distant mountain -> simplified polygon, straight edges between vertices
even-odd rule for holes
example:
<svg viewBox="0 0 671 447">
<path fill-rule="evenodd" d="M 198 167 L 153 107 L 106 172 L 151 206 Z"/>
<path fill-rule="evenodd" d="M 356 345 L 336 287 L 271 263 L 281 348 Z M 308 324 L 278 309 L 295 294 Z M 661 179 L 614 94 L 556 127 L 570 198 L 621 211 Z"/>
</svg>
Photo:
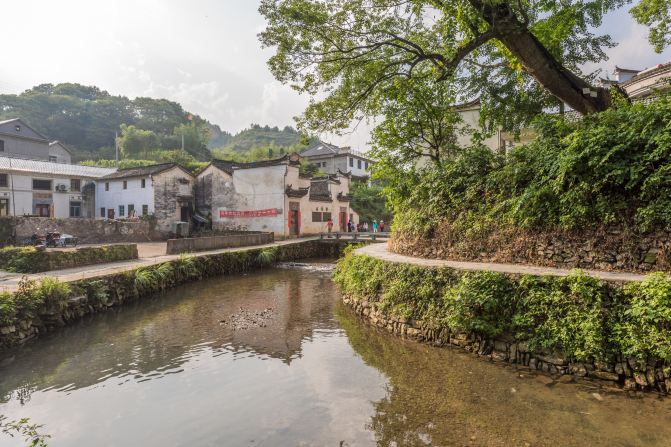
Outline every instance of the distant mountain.
<svg viewBox="0 0 671 447">
<path fill-rule="evenodd" d="M 210 144 L 210 149 L 232 150 L 236 152 L 246 152 L 258 147 L 271 146 L 275 146 L 279 148 L 289 148 L 299 146 L 307 146 L 311 141 L 306 135 L 299 132 L 290 126 L 286 126 L 282 130 L 277 127 L 261 126 L 257 124 L 252 124 L 250 128 L 242 131 L 232 136 L 225 144 L 217 146 Z"/>
<path fill-rule="evenodd" d="M 210 149 L 220 149 L 240 153 L 263 147 L 271 146 L 294 150 L 307 144 L 307 138 L 291 127 L 279 128 L 252 124 L 250 128 L 233 135 L 201 117 L 188 112 L 178 103 L 170 100 L 141 97 L 133 99 L 123 96 L 115 96 L 95 86 L 86 86 L 74 83 L 42 84 L 18 94 L 0 94 L 0 119 L 22 118 L 34 128 L 52 140 L 59 140 L 72 149 L 76 160 L 114 159 L 115 132 L 119 133 L 122 124 L 153 133 L 151 147 L 142 151 L 142 158 L 153 160 L 160 159 L 160 152 L 172 151 L 181 147 L 183 134 L 194 126 L 199 130 L 191 133 L 192 138 L 186 138 L 186 151 L 198 160 L 206 161 L 211 158 Z M 193 136 L 202 133 L 203 138 Z"/>
</svg>

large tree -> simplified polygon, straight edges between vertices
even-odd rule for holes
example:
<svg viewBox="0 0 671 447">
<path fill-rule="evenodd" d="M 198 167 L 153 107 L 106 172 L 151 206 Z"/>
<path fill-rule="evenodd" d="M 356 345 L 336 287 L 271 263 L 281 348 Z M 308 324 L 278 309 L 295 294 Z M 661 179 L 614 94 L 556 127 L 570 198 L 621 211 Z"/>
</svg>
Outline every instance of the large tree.
<svg viewBox="0 0 671 447">
<path fill-rule="evenodd" d="M 460 100 L 480 98 L 485 116 L 512 129 L 543 108 L 566 104 L 581 114 L 603 111 L 610 106 L 610 96 L 607 90 L 594 86 L 590 74 L 582 72 L 581 67 L 590 62 L 596 63 L 606 59 L 604 49 L 614 45 L 610 37 L 594 35 L 593 30 L 600 25 L 605 14 L 627 4 L 628 0 L 272 0 L 262 0 L 260 10 L 269 23 L 260 36 L 263 45 L 277 49 L 269 64 L 276 78 L 314 97 L 303 118 L 305 124 L 313 129 L 334 130 L 345 128 L 354 120 L 366 116 L 378 116 L 393 93 L 396 80 L 419 78 L 425 81 L 450 84 Z M 667 0 L 642 0 L 648 3 L 667 4 Z"/>
</svg>

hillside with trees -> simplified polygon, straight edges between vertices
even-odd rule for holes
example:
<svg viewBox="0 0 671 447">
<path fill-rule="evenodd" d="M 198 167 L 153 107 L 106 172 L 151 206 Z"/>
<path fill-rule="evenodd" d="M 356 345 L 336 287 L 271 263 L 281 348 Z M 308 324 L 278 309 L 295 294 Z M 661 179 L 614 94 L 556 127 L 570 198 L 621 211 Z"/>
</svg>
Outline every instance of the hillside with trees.
<svg viewBox="0 0 671 447">
<path fill-rule="evenodd" d="M 210 149 L 215 149 L 228 150 L 236 152 L 247 152 L 258 147 L 275 146 L 278 148 L 305 148 L 313 139 L 291 127 L 287 126 L 282 129 L 277 127 L 263 126 L 256 124 L 251 124 L 250 128 L 243 130 L 232 136 L 223 144 L 216 146 L 210 144 Z"/>
</svg>

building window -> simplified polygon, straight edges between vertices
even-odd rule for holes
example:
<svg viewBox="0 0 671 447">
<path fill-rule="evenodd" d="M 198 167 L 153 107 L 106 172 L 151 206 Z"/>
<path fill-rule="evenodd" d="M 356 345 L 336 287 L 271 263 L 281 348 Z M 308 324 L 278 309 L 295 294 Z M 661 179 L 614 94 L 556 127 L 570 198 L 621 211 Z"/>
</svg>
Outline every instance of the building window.
<svg viewBox="0 0 671 447">
<path fill-rule="evenodd" d="M 134 206 L 134 204 L 128 204 L 128 217 L 135 217 Z"/>
<path fill-rule="evenodd" d="M 81 190 L 81 180 L 79 179 L 71 179 L 70 182 L 70 190 L 74 192 L 80 192 Z"/>
<path fill-rule="evenodd" d="M 106 216 L 106 208 L 102 207 L 100 209 L 100 216 L 101 218 L 105 218 Z"/>
<path fill-rule="evenodd" d="M 32 184 L 33 182 L 33 190 L 42 190 L 51 191 L 52 187 L 52 181 L 50 180 L 33 179 Z"/>
<path fill-rule="evenodd" d="M 146 179 L 142 178 L 144 179 L 141 179 L 141 188 L 145 188 L 146 186 Z"/>
<path fill-rule="evenodd" d="M 49 162 L 55 162 L 53 163 L 57 162 L 57 157 L 55 156 L 50 155 L 49 158 Z"/>
<path fill-rule="evenodd" d="M 126 190 L 127 188 L 127 181 L 124 180 L 123 183 L 123 189 Z"/>
<path fill-rule="evenodd" d="M 331 213 L 329 212 L 324 212 L 322 216 L 322 221 L 325 222 L 326 222 L 331 219 Z"/>
<path fill-rule="evenodd" d="M 4 152 L 5 149 L 4 140 L 0 140 L 0 152 Z"/>
<path fill-rule="evenodd" d="M 109 182 L 106 182 L 105 185 L 105 191 L 109 191 Z"/>
<path fill-rule="evenodd" d="M 357 160 L 357 168 L 360 169 L 362 168 L 362 164 L 361 160 Z"/>
<path fill-rule="evenodd" d="M 354 166 L 354 160 L 351 156 L 349 159 L 349 166 L 352 167 Z"/>
<path fill-rule="evenodd" d="M 125 206 L 123 205 L 119 205 L 118 210 L 119 208 L 119 217 L 121 217 L 125 216 Z"/>
<path fill-rule="evenodd" d="M 142 205 L 142 214 L 143 216 L 147 216 L 148 214 L 148 205 Z"/>
<path fill-rule="evenodd" d="M 320 212 L 312 212 L 312 222 L 322 222 L 322 213 Z"/>
<path fill-rule="evenodd" d="M 0 199 L 0 216 L 4 217 L 5 216 L 9 216 L 9 199 Z"/>
<path fill-rule="evenodd" d="M 369 163 L 367 160 L 365 163 L 365 168 L 367 171 L 369 167 Z"/>
<path fill-rule="evenodd" d="M 74 218 L 82 217 L 81 216 L 81 202 L 77 201 L 71 201 L 70 204 L 70 212 L 69 217 Z"/>
<path fill-rule="evenodd" d="M 8 174 L 0 174 L 0 187 L 8 187 Z"/>
</svg>

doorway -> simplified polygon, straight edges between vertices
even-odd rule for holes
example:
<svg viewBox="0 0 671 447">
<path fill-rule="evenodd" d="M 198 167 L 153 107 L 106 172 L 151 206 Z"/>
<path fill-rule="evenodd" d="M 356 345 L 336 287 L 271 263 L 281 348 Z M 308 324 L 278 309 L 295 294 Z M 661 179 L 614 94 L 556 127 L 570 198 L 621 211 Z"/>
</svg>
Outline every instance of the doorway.
<svg viewBox="0 0 671 447">
<path fill-rule="evenodd" d="M 339 220 L 340 232 L 346 232 L 347 230 L 347 208 L 341 207 L 340 209 L 339 216 Z"/>
<path fill-rule="evenodd" d="M 35 207 L 35 214 L 39 217 L 50 217 L 50 205 L 46 204 L 36 204 Z"/>
<path fill-rule="evenodd" d="M 300 204 L 297 202 L 290 202 L 289 222 L 290 236 L 298 236 L 300 233 Z"/>
</svg>

